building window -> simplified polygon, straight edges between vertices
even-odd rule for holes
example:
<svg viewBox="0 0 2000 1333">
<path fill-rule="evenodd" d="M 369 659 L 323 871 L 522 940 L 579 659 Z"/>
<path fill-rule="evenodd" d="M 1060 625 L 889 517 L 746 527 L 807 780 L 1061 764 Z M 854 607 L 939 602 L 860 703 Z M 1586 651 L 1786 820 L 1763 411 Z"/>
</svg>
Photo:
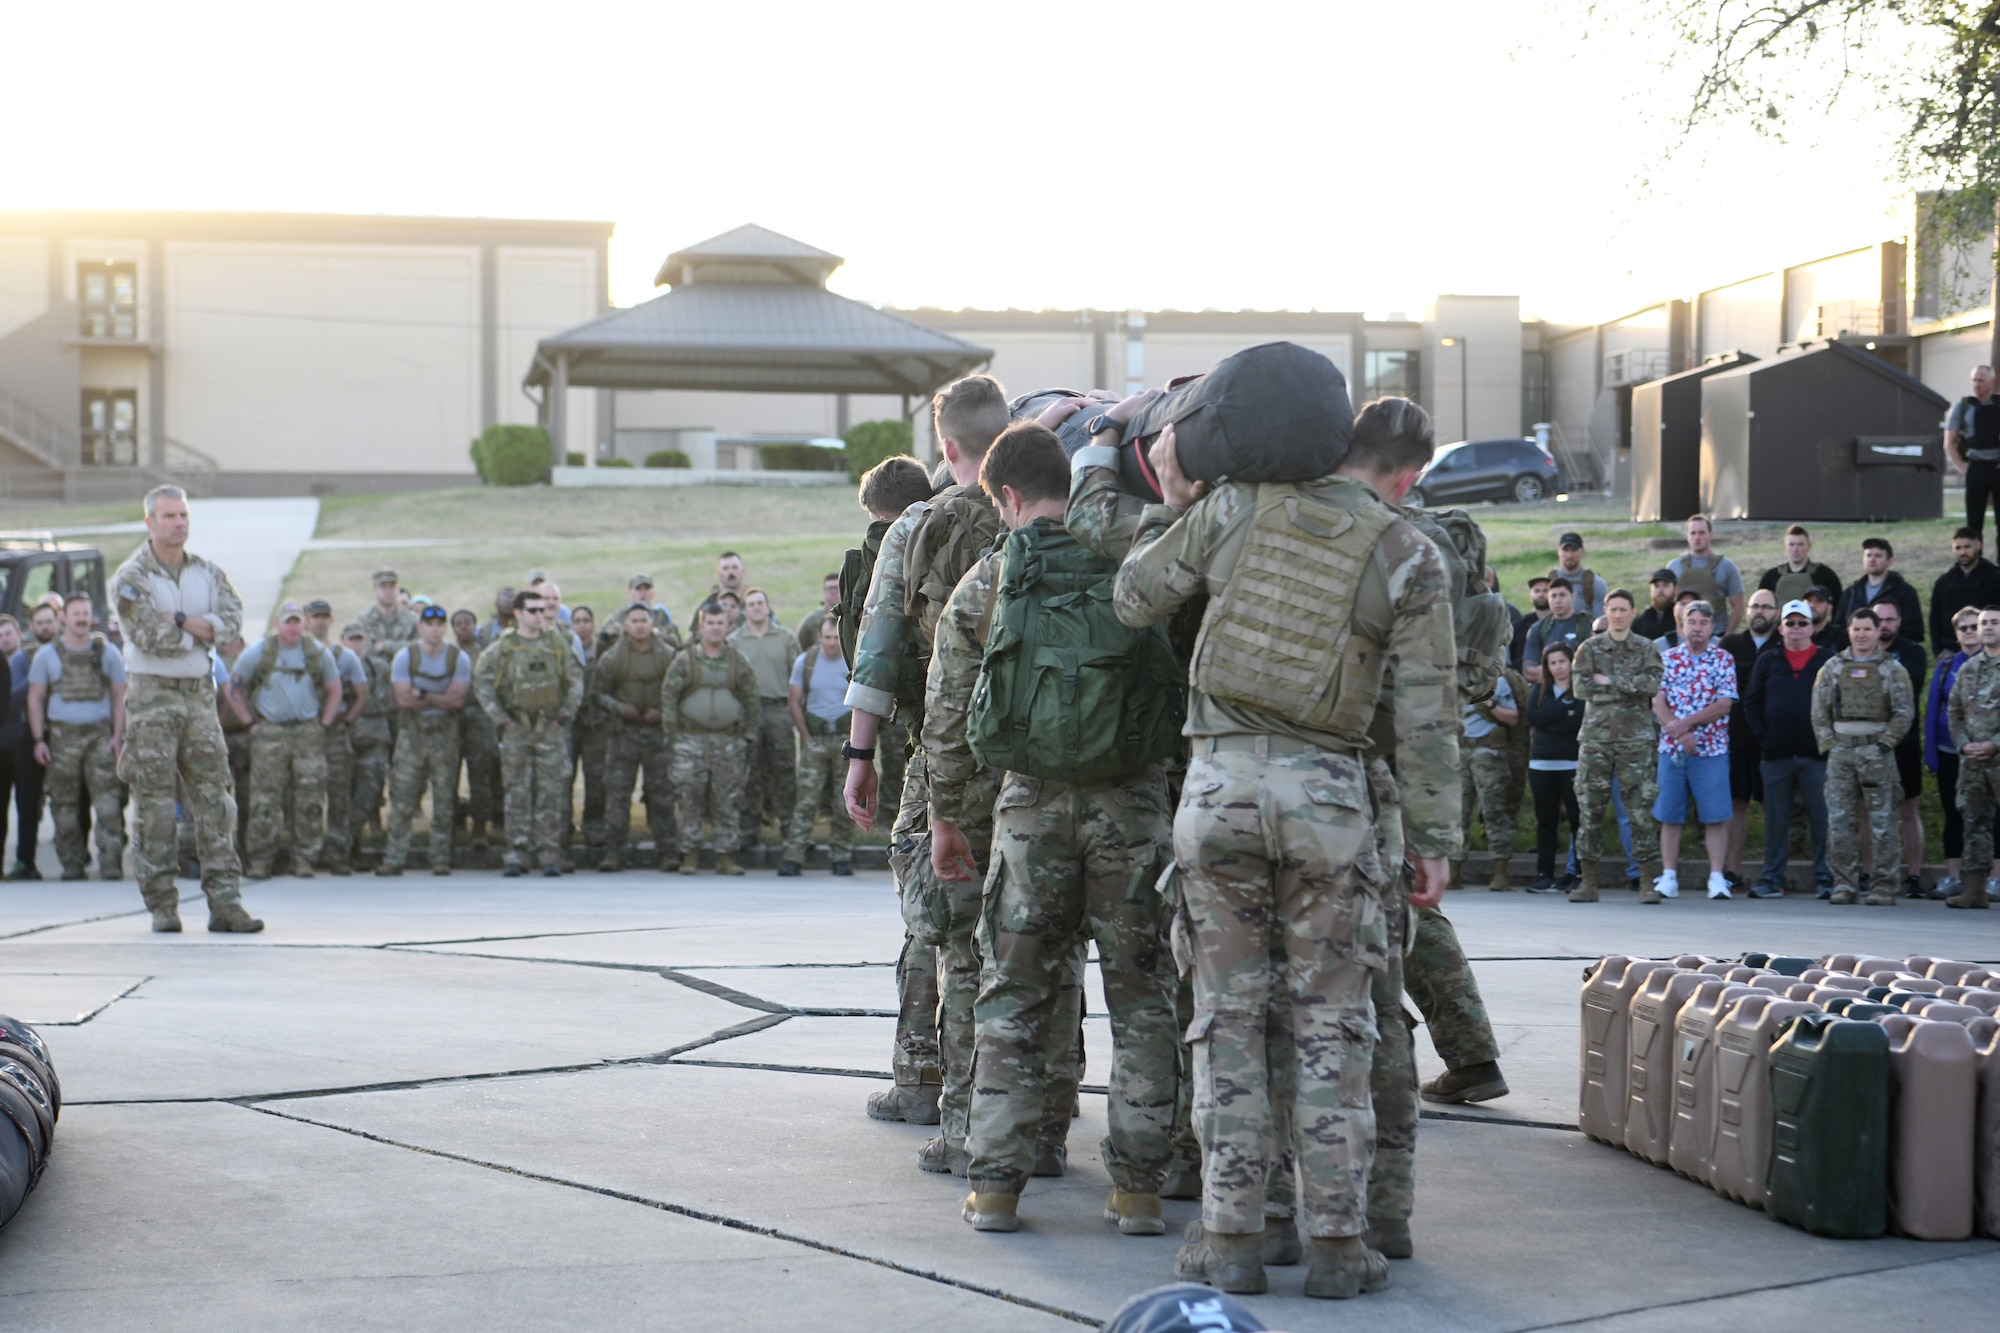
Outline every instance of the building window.
<svg viewBox="0 0 2000 1333">
<path fill-rule="evenodd" d="M 135 466 L 137 462 L 137 395 L 134 389 L 83 389 L 82 394 L 82 463 L 91 466 Z"/>
<path fill-rule="evenodd" d="M 137 338 L 137 276 L 135 264 L 107 262 L 80 263 L 78 273 L 80 336 L 90 339 L 132 340 Z"/>
<path fill-rule="evenodd" d="M 1365 353 L 1364 376 L 1364 401 L 1386 396 L 1398 396 L 1415 398 L 1419 395 L 1420 353 L 1414 350 L 1370 350 Z"/>
</svg>

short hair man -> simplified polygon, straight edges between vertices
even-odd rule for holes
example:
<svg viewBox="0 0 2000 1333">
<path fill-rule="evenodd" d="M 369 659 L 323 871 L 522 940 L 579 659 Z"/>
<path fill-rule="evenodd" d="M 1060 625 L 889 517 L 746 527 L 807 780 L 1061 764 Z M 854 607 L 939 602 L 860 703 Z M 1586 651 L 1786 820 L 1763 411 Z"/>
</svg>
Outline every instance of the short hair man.
<svg viewBox="0 0 2000 1333">
<path fill-rule="evenodd" d="M 377 656 L 385 667 L 391 663 L 397 651 L 416 639 L 417 615 L 402 603 L 398 573 L 394 568 L 386 565 L 375 569 L 371 574 L 375 602 L 359 618 L 370 639 L 370 655 Z"/>
<path fill-rule="evenodd" d="M 1966 823 L 1962 890 L 1945 900 L 1951 908 L 1988 909 L 1987 882 L 1994 870 L 1996 808 L 2000 808 L 2000 605 L 1981 609 L 1978 620 L 1979 654 L 1967 660 L 1953 682 L 1948 703 L 1950 737 L 1959 754 L 1958 799 Z"/>
<path fill-rule="evenodd" d="M 1991 366 L 1981 364 L 1971 371 L 1971 395 L 1960 399 L 1951 410 L 1945 422 L 1944 446 L 1949 463 L 1964 477 L 1966 526 L 1977 536 L 1982 536 L 1986 509 L 1990 499 L 2000 516 L 2000 399 L 1995 398 L 1995 373 Z"/>
<path fill-rule="evenodd" d="M 797 736 L 796 793 L 779 870 L 781 878 L 802 875 L 816 818 L 823 812 L 828 820 L 831 873 L 837 877 L 852 876 L 853 826 L 841 794 L 846 766 L 840 755 L 851 713 L 844 701 L 848 672 L 841 648 L 838 621 L 830 615 L 819 618 L 816 644 L 796 657 L 788 682 L 788 708 Z"/>
<path fill-rule="evenodd" d="M 251 748 L 250 812 L 247 839 L 250 879 L 269 878 L 281 834 L 289 825 L 293 876 L 311 878 L 323 844 L 327 777 L 324 731 L 340 713 L 342 698 L 338 658 L 306 635 L 304 610 L 295 602 L 288 602 L 279 608 L 276 633 L 242 652 L 231 675 L 231 697 L 239 718 L 249 725 Z"/>
<path fill-rule="evenodd" d="M 1953 532 L 1952 543 L 1953 562 L 1934 582 L 1929 605 L 1929 631 L 1932 651 L 1943 658 L 1957 651 L 1957 638 L 1953 625 L 1957 612 L 1967 607 L 1978 609 L 1988 605 L 2000 605 L 2000 566 L 1983 557 L 1983 545 L 1980 535 L 1969 527 L 1962 527 Z M 1915 624 L 1905 625 L 1904 634 L 1915 637 Z"/>
<path fill-rule="evenodd" d="M 785 837 L 784 826 L 796 802 L 794 730 L 788 703 L 788 679 L 797 654 L 794 637 L 778 624 L 767 593 L 760 587 L 745 590 L 744 622 L 731 633 L 730 641 L 756 672 L 760 712 L 747 731 L 746 781 L 740 802 L 744 843 L 756 843 L 766 822 L 778 825 L 780 843 Z"/>
<path fill-rule="evenodd" d="M 717 557 L 716 582 L 711 591 L 711 598 L 727 591 L 735 594 L 741 602 L 745 595 L 745 565 L 741 555 L 734 551 L 725 551 Z"/>
<path fill-rule="evenodd" d="M 1764 572 L 1758 586 L 1771 591 L 1779 604 L 1803 599 L 1810 587 L 1819 586 L 1826 590 L 1831 600 L 1837 602 L 1843 589 L 1838 576 L 1829 566 L 1811 560 L 1812 542 L 1809 532 L 1803 525 L 1795 523 L 1788 527 L 1784 540 L 1786 560 Z"/>
<path fill-rule="evenodd" d="M 860 480 L 858 491 L 859 505 L 875 520 L 892 521 L 912 505 L 928 500 L 933 492 L 929 475 L 919 461 L 907 455 L 899 455 L 885 459 L 865 472 Z"/>
<path fill-rule="evenodd" d="M 1547 643 L 1560 642 L 1574 650 L 1590 633 L 1592 614 L 1575 605 L 1572 585 L 1566 576 L 1558 575 L 1551 578 L 1548 588 L 1550 614 L 1531 629 L 1524 645 L 1523 675 L 1531 682 L 1541 681 L 1540 660 L 1542 648 Z"/>
<path fill-rule="evenodd" d="M 1203 635 L 1228 632 L 1282 605 L 1289 626 L 1306 632 L 1291 651 L 1325 670 L 1329 643 L 1343 642 L 1348 656 L 1336 697 L 1311 703 L 1258 653 L 1195 657 L 1187 726 L 1194 757 L 1175 822 L 1175 845 L 1195 948 L 1195 1011 L 1206 1016 L 1195 1059 L 1209 1084 L 1233 1089 L 1227 1114 L 1202 1097 L 1196 1114 L 1206 1163 L 1202 1227 L 1177 1258 L 1179 1275 L 1230 1290 L 1261 1290 L 1265 1188 L 1274 1116 L 1289 1099 L 1302 1132 L 1297 1136 L 1302 1222 L 1312 1241 L 1307 1293 L 1350 1296 L 1387 1285 L 1387 1264 L 1361 1234 L 1381 1190 L 1366 1186 L 1371 1148 L 1362 1090 L 1345 1084 L 1375 1057 L 1364 1016 L 1379 1011 L 1351 918 L 1358 865 L 1376 853 L 1371 813 L 1312 796 L 1331 787 L 1364 791 L 1378 701 L 1393 724 L 1406 853 L 1414 872 L 1413 905 L 1437 905 L 1459 845 L 1458 720 L 1450 596 L 1435 547 L 1392 510 L 1434 453 L 1434 434 L 1422 410 L 1363 411 L 1343 462 L 1330 476 L 1292 489 L 1310 526 L 1292 521 L 1288 507 L 1257 504 L 1265 489 L 1231 482 L 1200 496 L 1178 467 L 1173 429 L 1163 430 L 1148 454 L 1167 503 L 1147 508 L 1113 591 L 1119 618 L 1133 627 L 1161 622 L 1198 592 L 1211 593 Z M 1275 1104 L 1263 1044 L 1278 989 L 1290 988 L 1292 1030 L 1327 1034 L 1324 1058 L 1300 1062 L 1293 1097 Z M 1301 562 L 1360 571 L 1318 586 L 1322 594 L 1301 598 L 1270 571 Z M 1270 961 L 1277 946 L 1288 954 L 1288 982 L 1279 980 Z M 1382 673 L 1357 674 L 1354 653 L 1370 656 Z M 1291 560 L 1242 552 L 1296 550 Z"/>
<path fill-rule="evenodd" d="M 539 860 L 544 877 L 558 877 L 563 813 L 573 793 L 567 731 L 582 703 L 584 673 L 569 646 L 544 630 L 549 611 L 543 595 L 532 587 L 518 592 L 513 603 L 515 625 L 479 656 L 474 671 L 473 692 L 499 731 L 507 844 L 503 876 L 522 877 L 531 857 Z"/>
<path fill-rule="evenodd" d="M 1861 901 L 1858 841 L 1865 831 L 1872 844 L 1874 870 L 1867 905 L 1894 906 L 1900 849 L 1894 798 L 1896 779 L 1892 745 L 1916 717 L 1915 689 L 1901 663 L 1878 646 L 1879 622 L 1875 611 L 1862 606 L 1848 616 L 1849 647 L 1822 666 L 1813 691 L 1812 716 L 1818 746 L 1827 754 L 1827 806 L 1830 829 L 1829 864 L 1836 885 L 1828 901 L 1841 906 Z"/>
<path fill-rule="evenodd" d="M 1724 871 L 1732 806 L 1729 787 L 1729 713 L 1739 693 L 1734 660 L 1712 639 L 1716 616 L 1709 602 L 1696 599 L 1682 613 L 1683 641 L 1663 653 L 1661 688 L 1652 706 L 1661 727 L 1658 788 L 1653 814 L 1660 826 L 1662 873 L 1655 886 L 1641 888 L 1640 903 L 1653 903 L 1678 896 L 1677 864 L 1682 830 L 1692 807 L 1702 825 L 1710 867 L 1707 895 L 1712 899 L 1732 896 Z"/>
<path fill-rule="evenodd" d="M 1681 593 L 1691 591 L 1720 611 L 1726 607 L 1726 626 L 1717 626 L 1717 636 L 1735 632 L 1742 620 L 1745 606 L 1745 592 L 1741 573 L 1729 557 L 1712 554 L 1711 547 L 1713 535 L 1712 523 L 1706 515 L 1695 514 L 1684 522 L 1688 551 L 1668 563 L 1676 574 Z"/>
<path fill-rule="evenodd" d="M 116 770 L 125 718 L 126 673 L 119 649 L 93 630 L 94 608 L 90 595 L 78 592 L 66 599 L 60 638 L 36 651 L 28 675 L 27 722 L 37 761 L 48 768 L 47 787 L 57 853 L 65 880 L 85 880 L 88 854 L 80 812 L 86 803 L 92 811 L 100 879 L 115 880 L 123 878 L 125 790 Z"/>
<path fill-rule="evenodd" d="M 211 647 L 240 633 L 243 605 L 223 570 L 186 549 L 190 520 L 184 491 L 174 486 L 157 486 L 144 499 L 149 540 L 113 575 L 112 590 L 126 638 L 125 659 L 129 676 L 123 766 L 131 782 L 138 876 L 155 932 L 180 931 L 175 876 L 180 864 L 175 804 L 185 800 L 197 829 L 203 889 L 209 901 L 211 931 L 252 933 L 264 926 L 241 906 L 240 861 L 233 841 L 238 812 L 230 784 L 228 753 L 214 704 Z"/>
<path fill-rule="evenodd" d="M 1560 576 L 1569 580 L 1576 609 L 1592 621 L 1602 612 L 1603 602 L 1609 590 L 1605 581 L 1584 566 L 1584 540 L 1578 532 L 1564 532 L 1558 541 L 1558 563 L 1550 577 Z"/>
<path fill-rule="evenodd" d="M 1572 689 L 1587 705 L 1581 730 L 1575 784 L 1578 800 L 1578 882 L 1568 899 L 1579 904 L 1599 901 L 1597 874 L 1605 812 L 1614 804 L 1614 790 L 1623 801 L 1631 827 L 1631 854 L 1641 870 L 1641 895 L 1648 891 L 1642 875 L 1658 857 L 1658 831 L 1651 814 L 1657 787 L 1652 702 L 1660 687 L 1663 660 L 1653 644 L 1632 631 L 1633 597 L 1621 588 L 1606 597 L 1605 630 L 1586 639 L 1572 658 Z"/>
<path fill-rule="evenodd" d="M 819 625 L 836 614 L 840 601 L 840 571 L 827 572 L 822 579 L 822 603 L 802 619 L 796 637 L 797 646 L 801 653 L 808 652 L 817 645 Z"/>
<path fill-rule="evenodd" d="M 1815 586 L 1807 590 L 1804 599 L 1812 615 L 1813 631 L 1813 642 L 1834 652 L 1842 651 L 1849 645 L 1845 626 L 1834 617 L 1833 612 L 1839 599 L 1829 597 L 1825 589 Z"/>
<path fill-rule="evenodd" d="M 1851 623 L 1852 613 L 1858 609 L 1870 609 L 1885 598 L 1895 603 L 1901 613 L 1903 623 L 1915 627 L 1923 623 L 1918 593 L 1893 566 L 1894 548 L 1887 538 L 1870 536 L 1862 541 L 1863 574 L 1844 591 L 1834 617 L 1844 625 Z"/>
<path fill-rule="evenodd" d="M 749 764 L 749 740 L 762 720 L 757 672 L 729 640 L 729 613 L 718 601 L 704 602 L 697 617 L 698 638 L 672 660 L 663 679 L 661 699 L 662 727 L 671 751 L 669 767 L 680 847 L 679 874 L 697 875 L 704 822 L 710 826 L 719 875 L 741 875 L 743 870 L 734 857 L 741 837 L 741 805 Z"/>
<path fill-rule="evenodd" d="M 643 571 L 634 573 L 628 580 L 628 593 L 632 604 L 647 607 L 654 624 L 654 636 L 671 651 L 678 651 L 681 644 L 681 634 L 667 606 L 656 601 L 656 591 L 652 574 Z M 607 649 L 623 630 L 622 625 L 608 624 L 599 632 L 600 645 Z"/>
<path fill-rule="evenodd" d="M 619 636 L 599 656 L 590 678 L 590 691 L 606 723 L 604 853 L 597 869 L 608 874 L 622 869 L 627 855 L 634 787 L 643 772 L 646 813 L 658 869 L 672 869 L 672 814 L 666 738 L 661 728 L 661 689 L 674 650 L 659 638 L 652 607 L 636 600 L 613 622 Z"/>
<path fill-rule="evenodd" d="M 1634 620 L 1631 627 L 1633 633 L 1649 641 L 1660 640 L 1677 630 L 1676 607 L 1679 595 L 1678 575 L 1670 567 L 1661 567 L 1652 574 L 1649 584 L 1649 604 Z"/>
<path fill-rule="evenodd" d="M 1517 620 L 1509 652 L 1509 665 L 1518 672 L 1522 670 L 1527 639 L 1534 627 L 1552 614 L 1548 599 L 1549 575 L 1537 574 L 1529 579 L 1527 585 L 1530 601 L 1529 611 Z"/>
<path fill-rule="evenodd" d="M 429 852 L 434 874 L 450 875 L 461 728 L 458 714 L 470 697 L 473 659 L 449 638 L 449 618 L 443 607 L 430 605 L 420 613 L 418 642 L 399 650 L 392 664 L 391 683 L 402 722 L 397 736 L 391 772 L 386 850 L 377 875 L 400 876 L 409 855 L 412 825 L 426 790 L 431 800 Z"/>
</svg>

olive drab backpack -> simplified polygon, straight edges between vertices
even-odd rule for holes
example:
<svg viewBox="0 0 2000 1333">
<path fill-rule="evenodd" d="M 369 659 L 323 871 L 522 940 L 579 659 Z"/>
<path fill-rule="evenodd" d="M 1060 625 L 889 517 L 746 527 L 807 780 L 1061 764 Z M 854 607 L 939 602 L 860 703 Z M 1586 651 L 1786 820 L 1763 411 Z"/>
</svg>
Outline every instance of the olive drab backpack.
<svg viewBox="0 0 2000 1333">
<path fill-rule="evenodd" d="M 258 693 L 274 671 L 303 675 L 309 682 L 318 683 L 324 672 L 323 654 L 326 650 L 309 634 L 301 636 L 300 645 L 303 650 L 304 664 L 302 668 L 277 667 L 276 658 L 283 645 L 276 635 L 267 636 L 262 643 L 258 661 L 245 688 L 245 697 L 254 702 Z"/>
<path fill-rule="evenodd" d="M 1439 548 L 1453 600 L 1454 639 L 1457 650 L 1457 681 L 1463 703 L 1481 703 L 1491 696 L 1506 664 L 1514 630 L 1504 600 L 1486 585 L 1487 549 L 1483 533 L 1467 511 L 1457 508 L 1441 510 L 1398 506 L 1396 510 Z"/>
<path fill-rule="evenodd" d="M 839 601 L 833 613 L 838 623 L 842 653 L 851 672 L 853 667 L 864 607 L 883 539 L 893 520 L 879 519 L 871 521 L 860 547 L 848 549 L 845 553 L 839 577 Z"/>
<path fill-rule="evenodd" d="M 1063 529 L 1039 521 L 1011 533 L 1004 548 L 983 659 L 965 724 L 966 741 L 981 761 L 992 768 L 1039 778 L 1100 782 L 1127 777 L 1179 753 L 1185 710 L 1185 675 L 1161 625 L 1136 630 L 1121 623 L 1113 611 L 1112 590 L 1118 566 L 1082 546 Z"/>
<path fill-rule="evenodd" d="M 898 705 L 922 709 L 935 628 L 954 588 L 967 571 L 991 550 L 1003 532 L 997 511 L 983 493 L 972 487 L 961 487 L 937 496 L 911 533 L 905 556 L 905 611 L 913 630 L 905 638 L 907 653 L 899 668 L 895 696 Z"/>
</svg>

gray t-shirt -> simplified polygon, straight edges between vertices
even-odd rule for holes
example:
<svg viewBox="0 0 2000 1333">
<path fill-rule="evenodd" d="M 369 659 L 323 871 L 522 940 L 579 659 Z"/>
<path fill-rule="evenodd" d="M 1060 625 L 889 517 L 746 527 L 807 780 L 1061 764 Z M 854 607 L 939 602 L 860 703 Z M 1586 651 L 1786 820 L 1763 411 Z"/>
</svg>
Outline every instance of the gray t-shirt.
<svg viewBox="0 0 2000 1333">
<path fill-rule="evenodd" d="M 302 643 L 289 648 L 278 645 L 273 669 L 264 684 L 249 701 L 255 715 L 267 721 L 284 724 L 316 720 L 324 707 L 324 683 L 337 682 L 339 677 L 337 660 L 331 651 L 320 651 L 321 679 L 317 684 L 306 677 L 306 646 Z M 237 660 L 232 676 L 239 688 L 246 690 L 263 656 L 265 644 L 262 640 L 244 650 Z"/>
<path fill-rule="evenodd" d="M 448 691 L 453 683 L 471 681 L 471 656 L 461 650 L 457 652 L 457 665 L 447 679 L 446 664 L 452 645 L 443 646 L 435 655 L 421 652 L 421 644 L 406 646 L 398 652 L 392 664 L 392 683 L 411 684 L 420 696 L 442 694 Z M 428 707 L 418 710 L 422 716 L 442 716 L 448 711 L 440 707 Z M 414 650 L 416 654 L 414 669 L 412 655 Z"/>
<path fill-rule="evenodd" d="M 49 721 L 67 724 L 88 725 L 111 721 L 112 705 L 109 693 L 94 702 L 72 703 L 65 700 L 59 690 L 62 668 L 61 653 L 54 643 L 41 647 L 34 655 L 28 675 L 29 683 L 47 686 L 46 715 Z M 111 685 L 126 684 L 126 673 L 122 657 L 116 645 L 106 642 L 103 647 L 102 670 Z"/>
<path fill-rule="evenodd" d="M 816 646 L 809 653 L 798 654 L 788 680 L 791 686 L 806 690 L 805 669 L 808 655 L 817 655 L 820 659 L 814 666 L 812 679 L 804 701 L 805 712 L 830 723 L 836 722 L 850 711 L 845 702 L 849 674 L 844 658 L 837 654 L 828 660 Z"/>
</svg>

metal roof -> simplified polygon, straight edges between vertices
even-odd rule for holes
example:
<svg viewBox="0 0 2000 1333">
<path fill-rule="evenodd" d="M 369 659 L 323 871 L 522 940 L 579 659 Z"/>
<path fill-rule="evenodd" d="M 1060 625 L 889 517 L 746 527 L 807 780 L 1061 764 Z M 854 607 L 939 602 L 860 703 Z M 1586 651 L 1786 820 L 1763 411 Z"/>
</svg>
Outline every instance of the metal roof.
<svg viewBox="0 0 2000 1333">
<path fill-rule="evenodd" d="M 675 290 L 541 340 L 524 383 L 542 389 L 553 380 L 556 357 L 566 357 L 571 387 L 927 396 L 944 384 L 989 362 L 993 352 L 912 320 L 827 291 L 822 284 L 841 258 L 761 228 L 749 225 L 671 255 L 661 274 L 675 274 Z"/>
</svg>

